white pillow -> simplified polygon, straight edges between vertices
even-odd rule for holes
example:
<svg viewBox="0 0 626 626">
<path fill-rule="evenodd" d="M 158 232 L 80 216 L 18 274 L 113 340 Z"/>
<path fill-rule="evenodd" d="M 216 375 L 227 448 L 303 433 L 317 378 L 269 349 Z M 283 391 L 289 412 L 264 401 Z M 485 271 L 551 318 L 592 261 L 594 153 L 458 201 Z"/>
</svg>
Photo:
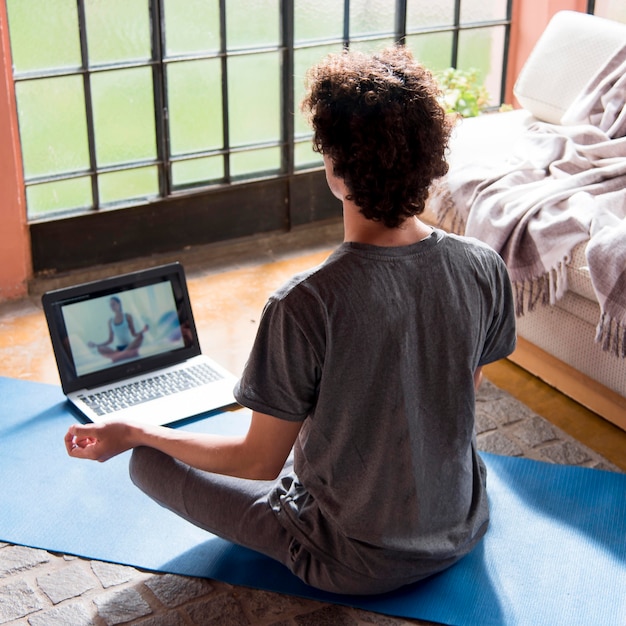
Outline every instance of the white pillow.
<svg viewBox="0 0 626 626">
<path fill-rule="evenodd" d="M 626 24 L 575 11 L 560 11 L 553 16 L 531 52 L 514 86 L 514 94 L 520 105 L 539 119 L 554 124 L 560 124 L 562 116 L 579 93 L 603 66 L 618 48 L 626 42 Z"/>
</svg>

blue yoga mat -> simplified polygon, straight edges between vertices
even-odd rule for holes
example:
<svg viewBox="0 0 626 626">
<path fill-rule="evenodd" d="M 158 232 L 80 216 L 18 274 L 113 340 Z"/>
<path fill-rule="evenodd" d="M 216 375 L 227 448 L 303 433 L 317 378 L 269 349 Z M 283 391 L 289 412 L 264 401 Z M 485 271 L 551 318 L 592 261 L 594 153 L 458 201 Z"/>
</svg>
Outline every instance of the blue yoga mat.
<svg viewBox="0 0 626 626">
<path fill-rule="evenodd" d="M 317 591 L 298 581 L 286 568 L 252 551 L 234 545 L 198 529 L 155 504 L 132 485 L 128 475 L 128 453 L 101 464 L 68 458 L 62 440 L 68 426 L 76 420 L 58 387 L 0 377 L 0 541 L 164 572 L 212 578 L 233 584 L 291 594 L 407 618 L 415 618 L 455 625 L 487 626 L 507 624 L 565 626 L 599 624 L 606 626 L 626 624 L 626 475 L 583 468 L 554 465 L 523 459 L 483 454 L 488 468 L 488 487 L 492 509 L 492 523 L 485 538 L 473 553 L 442 574 L 393 593 L 370 597 L 340 596 Z M 249 423 L 249 412 L 240 410 L 214 414 L 179 427 L 189 430 L 226 433 L 241 432 Z"/>
</svg>

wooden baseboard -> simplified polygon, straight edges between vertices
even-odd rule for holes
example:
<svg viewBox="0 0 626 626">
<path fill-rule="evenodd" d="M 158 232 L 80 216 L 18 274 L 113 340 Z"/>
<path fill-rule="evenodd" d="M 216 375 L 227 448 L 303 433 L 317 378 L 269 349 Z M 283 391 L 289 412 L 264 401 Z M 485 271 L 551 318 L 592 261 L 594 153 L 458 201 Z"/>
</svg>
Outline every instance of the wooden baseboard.
<svg viewBox="0 0 626 626">
<path fill-rule="evenodd" d="M 576 370 L 523 338 L 518 337 L 516 351 L 508 358 L 514 363 L 525 369 L 562 393 L 626 431 L 626 399 L 615 392 Z"/>
</svg>

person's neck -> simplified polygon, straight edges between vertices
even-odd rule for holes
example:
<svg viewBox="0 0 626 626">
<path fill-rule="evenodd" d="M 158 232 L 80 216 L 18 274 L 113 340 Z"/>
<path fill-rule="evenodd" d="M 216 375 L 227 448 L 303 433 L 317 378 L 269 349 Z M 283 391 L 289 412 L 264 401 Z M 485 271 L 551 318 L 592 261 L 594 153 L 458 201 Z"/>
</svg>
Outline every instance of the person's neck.
<svg viewBox="0 0 626 626">
<path fill-rule="evenodd" d="M 399 227 L 389 228 L 381 222 L 376 222 L 365 218 L 354 204 L 344 201 L 343 217 L 344 221 L 344 242 L 362 243 L 384 247 L 407 246 L 418 242 L 426 238 L 432 233 L 432 229 L 416 217 L 407 218 Z"/>
</svg>

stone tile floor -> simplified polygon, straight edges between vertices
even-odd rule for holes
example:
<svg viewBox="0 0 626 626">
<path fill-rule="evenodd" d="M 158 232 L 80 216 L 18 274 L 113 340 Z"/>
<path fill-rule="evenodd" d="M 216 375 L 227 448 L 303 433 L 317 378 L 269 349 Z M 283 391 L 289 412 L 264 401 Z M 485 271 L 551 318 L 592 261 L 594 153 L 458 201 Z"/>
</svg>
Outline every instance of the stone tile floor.
<svg viewBox="0 0 626 626">
<path fill-rule="evenodd" d="M 100 562 L 24 547 L 0 543 L 0 624 L 39 626 L 112 626 L 118 624 L 149 626 L 240 626 L 244 625 L 267 626 L 362 626 L 374 624 L 384 626 L 424 625 L 428 622 L 390 617 L 352 608 L 325 604 L 295 597 L 238 587 L 216 581 L 141 571 L 131 567 Z M 600 468 L 615 471 L 619 469 L 551 424 L 503 391 L 486 381 L 481 388 L 477 405 L 477 425 L 479 446 L 483 450 L 501 454 L 525 457 L 549 462 Z"/>
</svg>

